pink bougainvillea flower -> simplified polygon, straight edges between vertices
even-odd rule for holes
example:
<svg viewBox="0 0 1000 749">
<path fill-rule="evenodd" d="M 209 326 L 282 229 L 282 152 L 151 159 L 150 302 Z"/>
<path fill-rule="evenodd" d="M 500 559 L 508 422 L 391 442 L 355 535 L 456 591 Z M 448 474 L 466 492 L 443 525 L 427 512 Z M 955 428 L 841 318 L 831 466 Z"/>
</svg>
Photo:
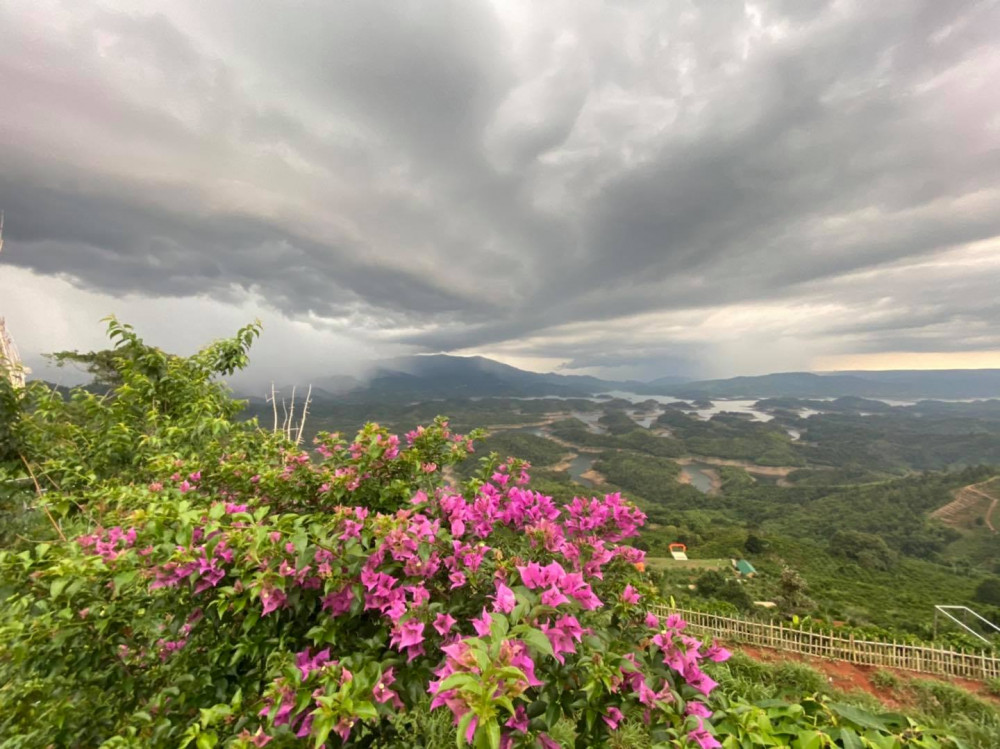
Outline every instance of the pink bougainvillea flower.
<svg viewBox="0 0 1000 749">
<path fill-rule="evenodd" d="M 692 715 L 704 718 L 708 718 L 711 717 L 712 711 L 704 703 L 696 701 L 689 701 L 684 712 L 688 715 Z"/>
<path fill-rule="evenodd" d="M 506 721 L 505 726 L 519 732 L 523 733 L 527 732 L 529 725 L 529 720 L 524 705 L 520 703 L 516 705 L 514 714 Z"/>
<path fill-rule="evenodd" d="M 523 642 L 518 640 L 508 640 L 503 645 L 510 650 L 507 659 L 510 665 L 521 670 L 525 675 L 526 682 L 529 687 L 533 687 L 542 686 L 543 684 L 537 677 L 535 673 L 535 664 L 530 656 L 527 645 Z"/>
<path fill-rule="evenodd" d="M 714 644 L 708 648 L 705 653 L 705 657 L 715 662 L 723 662 L 729 659 L 732 654 L 725 648 L 716 644 Z"/>
<path fill-rule="evenodd" d="M 690 669 L 684 676 L 689 685 L 706 696 L 717 686 L 717 682 L 700 670 L 692 674 Z"/>
<path fill-rule="evenodd" d="M 707 731 L 700 716 L 698 719 L 699 727 L 693 731 L 689 732 L 688 737 L 699 745 L 700 749 L 717 749 L 722 746 L 718 740 Z"/>
<path fill-rule="evenodd" d="M 637 604 L 641 598 L 641 596 L 631 584 L 627 584 L 622 593 L 621 596 L 622 601 L 628 604 L 633 605 Z"/>
<path fill-rule="evenodd" d="M 474 618 L 471 621 L 474 629 L 479 637 L 485 637 L 489 635 L 492 622 L 492 618 L 489 612 L 483 607 L 480 617 Z"/>
<path fill-rule="evenodd" d="M 434 628 L 442 637 L 448 634 L 456 622 L 456 620 L 450 614 L 444 613 L 438 614 L 433 623 Z"/>
<path fill-rule="evenodd" d="M 664 623 L 664 627 L 669 630 L 673 630 L 680 633 L 688 624 L 677 614 L 669 614 Z"/>
<path fill-rule="evenodd" d="M 284 606 L 287 602 L 287 597 L 283 590 L 265 587 L 260 591 L 260 599 L 263 606 L 262 615 L 266 615 Z"/>
<path fill-rule="evenodd" d="M 310 648 L 308 648 L 296 655 L 296 666 L 299 670 L 303 681 L 307 679 L 312 672 L 320 669 L 330 662 L 330 653 L 329 649 L 325 649 L 319 652 L 314 656 L 310 656 Z"/>
<path fill-rule="evenodd" d="M 594 593 L 590 585 L 584 581 L 582 574 L 578 573 L 568 573 L 562 578 L 561 588 L 567 595 L 576 600 L 579 605 L 585 610 L 593 610 L 604 605 Z"/>
<path fill-rule="evenodd" d="M 641 704 L 648 706 L 653 706 L 656 700 L 656 693 L 643 681 L 640 682 L 638 690 L 638 699 Z"/>
<path fill-rule="evenodd" d="M 237 738 L 248 742 L 258 748 L 266 746 L 272 739 L 272 737 L 264 734 L 262 728 L 259 728 L 255 734 L 250 734 L 248 730 L 244 729 L 238 736 Z"/>
<path fill-rule="evenodd" d="M 347 541 L 351 539 L 360 539 L 360 534 L 363 527 L 361 523 L 348 519 L 344 521 L 343 530 L 339 540 Z"/>
<path fill-rule="evenodd" d="M 496 582 L 496 594 L 490 597 L 494 602 L 494 612 L 510 613 L 515 607 L 517 602 L 513 590 L 501 582 Z"/>
<path fill-rule="evenodd" d="M 532 562 L 527 565 L 517 567 L 523 582 L 529 589 L 561 584 L 567 575 L 563 567 L 557 561 L 543 567 L 536 562 Z"/>
<path fill-rule="evenodd" d="M 399 622 L 393 629 L 389 644 L 401 651 L 406 650 L 410 660 L 423 652 L 423 648 L 421 644 L 424 640 L 423 633 L 425 626 L 423 622 L 413 618 Z"/>
<path fill-rule="evenodd" d="M 543 592 L 540 598 L 540 602 L 544 605 L 555 608 L 563 604 L 569 603 L 570 599 L 554 586 L 553 586 Z"/>
<path fill-rule="evenodd" d="M 465 740 L 467 744 L 472 745 L 475 736 L 475 732 L 478 725 L 478 717 L 473 717 L 468 726 L 466 730 L 465 736 Z"/>
<path fill-rule="evenodd" d="M 352 718 L 342 717 L 334 727 L 333 730 L 345 743 L 347 743 L 352 729 L 355 724 L 356 720 Z"/>
<path fill-rule="evenodd" d="M 603 721 L 613 730 L 617 729 L 620 723 L 624 718 L 624 714 L 616 707 L 612 706 L 607 709 L 607 714 L 602 716 Z"/>
<path fill-rule="evenodd" d="M 574 642 L 580 642 L 585 631 L 574 616 L 562 616 L 553 625 L 545 621 L 540 627 L 549 640 L 554 652 L 555 658 L 561 663 L 566 662 L 560 653 L 576 653 Z"/>
</svg>

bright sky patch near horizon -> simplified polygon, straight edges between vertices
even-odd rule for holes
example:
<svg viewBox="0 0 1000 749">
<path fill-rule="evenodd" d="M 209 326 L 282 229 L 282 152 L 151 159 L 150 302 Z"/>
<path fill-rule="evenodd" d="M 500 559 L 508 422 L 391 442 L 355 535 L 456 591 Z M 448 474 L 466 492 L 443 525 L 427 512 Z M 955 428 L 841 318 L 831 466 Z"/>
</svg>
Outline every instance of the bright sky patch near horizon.
<svg viewBox="0 0 1000 749">
<path fill-rule="evenodd" d="M 0 208 L 6 210 L 6 246 L 0 262 L 0 310 L 29 364 L 39 368 L 41 351 L 104 346 L 99 318 L 114 312 L 158 345 L 186 352 L 259 316 L 266 326 L 252 372 L 256 380 L 286 382 L 335 373 L 360 374 L 370 358 L 424 352 L 481 354 L 527 368 L 619 378 L 712 377 L 794 370 L 1000 367 L 1000 2 L 993 0 L 773 0 L 760 2 L 459 0 L 271 3 L 11 0 L 1 6 Z"/>
</svg>

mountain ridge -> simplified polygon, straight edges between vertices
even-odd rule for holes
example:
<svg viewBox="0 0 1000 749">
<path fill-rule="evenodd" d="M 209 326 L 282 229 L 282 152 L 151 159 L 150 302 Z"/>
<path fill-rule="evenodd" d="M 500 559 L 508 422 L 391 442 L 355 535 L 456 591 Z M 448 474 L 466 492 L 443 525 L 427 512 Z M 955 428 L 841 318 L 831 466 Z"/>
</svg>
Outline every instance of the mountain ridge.
<svg viewBox="0 0 1000 749">
<path fill-rule="evenodd" d="M 825 398 L 850 397 L 916 400 L 923 399 L 965 399 L 1000 397 L 1000 369 L 934 370 L 857 370 L 838 372 L 786 372 L 703 380 L 690 380 L 668 375 L 646 382 L 631 380 L 608 380 L 590 376 L 532 372 L 480 356 L 463 357 L 443 354 L 400 357 L 374 362 L 368 376 L 363 379 L 338 375 L 316 378 L 313 382 L 313 394 L 315 398 L 362 402 L 375 400 L 402 401 L 450 398 L 515 397 L 589 397 L 614 390 L 687 399 L 700 398 L 763 398 L 780 397 Z"/>
</svg>

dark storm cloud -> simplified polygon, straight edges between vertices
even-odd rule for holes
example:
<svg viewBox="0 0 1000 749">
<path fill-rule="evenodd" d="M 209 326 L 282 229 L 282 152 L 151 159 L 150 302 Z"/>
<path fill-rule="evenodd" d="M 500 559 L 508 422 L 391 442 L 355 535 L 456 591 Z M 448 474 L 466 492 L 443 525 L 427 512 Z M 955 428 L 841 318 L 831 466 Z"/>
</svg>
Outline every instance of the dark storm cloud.
<svg viewBox="0 0 1000 749">
<path fill-rule="evenodd" d="M 212 3 L 45 5 L 20 0 L 0 10 L 0 23 L 12 32 L 0 51 L 6 115 L 0 119 L 0 204 L 8 214 L 6 261 L 107 293 L 233 298 L 252 290 L 289 317 L 312 314 L 432 351 L 495 347 L 528 356 L 563 358 L 569 368 L 683 365 L 726 335 L 725 323 L 707 321 L 700 342 L 676 332 L 718 309 L 805 309 L 814 317 L 781 327 L 782 333 L 865 351 L 1000 347 L 982 328 L 1000 321 L 983 288 L 1000 270 L 997 265 L 953 266 L 943 287 L 927 261 L 1000 236 L 1000 112 L 997 2 L 737 2 L 533 3 L 508 2 Z"/>
<path fill-rule="evenodd" d="M 224 293 L 229 286 L 266 287 L 268 298 L 278 307 L 298 313 L 314 312 L 325 317 L 343 314 L 359 304 L 396 313 L 434 314 L 473 310 L 477 303 L 433 284 L 434 280 L 407 273 L 402 262 L 396 267 L 367 263 L 358 250 L 319 243 L 254 217 L 217 213 L 207 215 L 174 211 L 164 207 L 170 200 L 169 190 L 157 197 L 154 185 L 143 197 L 93 194 L 71 188 L 35 186 L 6 170 L 0 174 L 0 192 L 7 210 L 19 220 L 7 235 L 12 244 L 28 247 L 30 251 L 9 253 L 7 259 L 42 273 L 66 274 L 86 285 L 115 293 L 151 292 L 182 295 L 206 289 Z"/>
</svg>

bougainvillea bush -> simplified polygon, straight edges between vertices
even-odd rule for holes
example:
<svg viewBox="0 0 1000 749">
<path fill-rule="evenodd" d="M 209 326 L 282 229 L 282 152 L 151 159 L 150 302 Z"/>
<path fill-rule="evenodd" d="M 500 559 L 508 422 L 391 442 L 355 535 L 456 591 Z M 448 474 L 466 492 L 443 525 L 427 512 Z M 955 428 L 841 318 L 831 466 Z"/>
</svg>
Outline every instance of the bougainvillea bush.
<svg viewBox="0 0 1000 749">
<path fill-rule="evenodd" d="M 351 440 L 323 433 L 308 451 L 233 418 L 211 376 L 239 364 L 252 335 L 184 360 L 147 348 L 127 327 L 119 326 L 118 389 L 101 397 L 80 393 L 69 399 L 28 393 L 15 430 L 21 457 L 45 493 L 35 499 L 39 521 L 0 554 L 0 747 L 153 747 L 419 746 L 406 717 L 417 709 L 443 714 L 456 725 L 458 742 L 480 747 L 557 746 L 552 730 L 570 722 L 577 746 L 601 746 L 625 722 L 644 725 L 654 744 L 716 747 L 708 700 L 715 684 L 701 666 L 729 655 L 686 634 L 683 620 L 648 613 L 654 591 L 644 578 L 642 552 L 627 544 L 645 520 L 643 514 L 619 495 L 576 499 L 565 507 L 531 489 L 525 463 L 484 460 L 481 476 L 459 487 L 444 479 L 449 466 L 469 457 L 476 436 L 453 435 L 444 419 L 400 437 L 371 424 Z M 128 457 L 129 438 L 141 460 Z"/>
</svg>

